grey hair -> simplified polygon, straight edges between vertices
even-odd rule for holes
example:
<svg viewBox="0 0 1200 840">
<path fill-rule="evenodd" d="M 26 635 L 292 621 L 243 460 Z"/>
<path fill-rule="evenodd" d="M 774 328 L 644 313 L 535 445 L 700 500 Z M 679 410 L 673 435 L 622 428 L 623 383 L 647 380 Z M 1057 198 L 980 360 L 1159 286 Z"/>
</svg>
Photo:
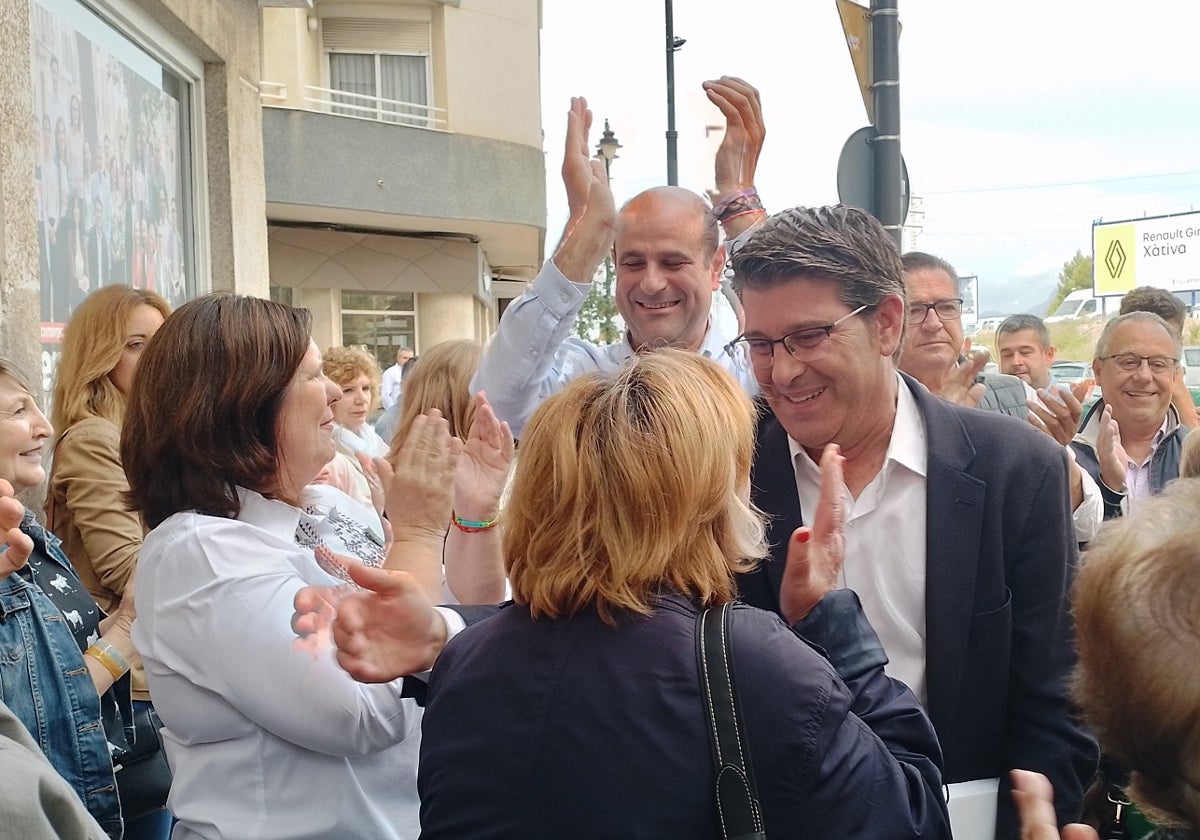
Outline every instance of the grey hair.
<svg viewBox="0 0 1200 840">
<path fill-rule="evenodd" d="M 1094 357 L 1097 360 L 1108 355 L 1108 346 L 1114 330 L 1122 324 L 1133 321 L 1137 321 L 1155 324 L 1163 328 L 1173 343 L 1177 359 L 1182 356 L 1182 337 L 1164 319 L 1155 313 L 1143 311 L 1133 311 L 1116 317 L 1107 322 L 1097 341 Z"/>
</svg>

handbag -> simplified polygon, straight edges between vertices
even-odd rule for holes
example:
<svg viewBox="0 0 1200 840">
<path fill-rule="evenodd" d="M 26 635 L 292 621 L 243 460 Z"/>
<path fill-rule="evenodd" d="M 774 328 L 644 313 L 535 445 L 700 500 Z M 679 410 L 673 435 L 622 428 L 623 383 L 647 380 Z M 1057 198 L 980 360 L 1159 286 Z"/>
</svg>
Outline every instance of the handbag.
<svg viewBox="0 0 1200 840">
<path fill-rule="evenodd" d="M 766 840 L 749 751 L 732 670 L 732 653 L 728 643 L 731 602 L 704 610 L 697 617 L 696 633 L 697 657 L 715 772 L 718 815 L 723 837 L 727 840 Z"/>
<path fill-rule="evenodd" d="M 125 726 L 129 749 L 114 754 L 113 759 L 122 816 L 126 824 L 147 814 L 165 807 L 172 779 L 159 731 L 162 723 L 153 707 L 134 707 L 131 726 Z"/>
</svg>

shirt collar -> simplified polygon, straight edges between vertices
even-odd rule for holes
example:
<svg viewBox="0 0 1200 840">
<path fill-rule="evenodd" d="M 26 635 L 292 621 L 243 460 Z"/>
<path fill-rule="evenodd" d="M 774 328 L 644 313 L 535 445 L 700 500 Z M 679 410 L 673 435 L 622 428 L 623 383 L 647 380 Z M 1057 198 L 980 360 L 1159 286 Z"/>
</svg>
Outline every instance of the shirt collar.
<svg viewBox="0 0 1200 840">
<path fill-rule="evenodd" d="M 726 354 L 726 347 L 717 331 L 713 327 L 713 322 L 710 316 L 702 343 L 698 350 L 699 355 L 715 360 Z M 625 359 L 635 355 L 636 351 L 633 347 L 631 335 L 627 329 L 625 336 L 625 340 L 620 343 L 621 351 L 621 359 Z"/>
<path fill-rule="evenodd" d="M 241 506 L 241 510 L 238 520 L 265 530 L 288 541 L 292 541 L 301 517 L 306 515 L 299 509 L 281 500 L 268 499 L 258 492 L 239 486 L 237 490 Z"/>
<path fill-rule="evenodd" d="M 897 395 L 896 414 L 882 471 L 888 467 L 890 461 L 908 469 L 918 476 L 925 477 L 927 473 L 928 446 L 925 425 L 913 395 L 900 374 L 896 372 L 897 384 Z M 788 446 L 794 465 L 808 464 L 811 469 L 819 470 L 818 466 L 798 443 L 788 436 Z"/>
</svg>

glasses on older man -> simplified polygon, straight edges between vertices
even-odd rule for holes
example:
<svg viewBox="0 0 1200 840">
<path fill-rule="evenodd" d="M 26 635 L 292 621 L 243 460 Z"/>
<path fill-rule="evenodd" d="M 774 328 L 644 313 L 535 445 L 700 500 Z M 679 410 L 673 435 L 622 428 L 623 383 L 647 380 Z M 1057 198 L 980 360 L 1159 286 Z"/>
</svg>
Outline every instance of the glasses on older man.
<svg viewBox="0 0 1200 840">
<path fill-rule="evenodd" d="M 726 350 L 732 355 L 738 348 L 747 353 L 753 365 L 764 366 L 772 364 L 775 345 L 781 344 L 792 357 L 800 361 L 810 361 L 823 355 L 825 342 L 836 329 L 853 317 L 875 304 L 864 304 L 828 325 L 809 327 L 790 333 L 778 339 L 740 336 L 726 345 Z"/>
<path fill-rule="evenodd" d="M 937 300 L 931 303 L 909 303 L 907 311 L 907 322 L 911 325 L 923 324 L 927 319 L 930 310 L 935 311 L 941 321 L 957 320 L 961 317 L 963 298 Z"/>
<path fill-rule="evenodd" d="M 1173 372 L 1178 364 L 1178 359 L 1165 356 L 1142 356 L 1131 353 L 1122 353 L 1099 357 L 1099 361 L 1111 360 L 1120 369 L 1127 372 L 1133 372 L 1140 369 L 1143 362 L 1147 363 L 1152 373 L 1157 374 L 1165 374 Z"/>
</svg>

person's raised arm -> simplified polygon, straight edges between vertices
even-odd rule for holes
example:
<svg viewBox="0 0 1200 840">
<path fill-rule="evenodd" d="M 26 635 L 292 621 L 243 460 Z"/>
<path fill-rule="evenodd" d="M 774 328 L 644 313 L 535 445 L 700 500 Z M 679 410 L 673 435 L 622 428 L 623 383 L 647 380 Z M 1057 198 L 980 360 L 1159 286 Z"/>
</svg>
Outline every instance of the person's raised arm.
<svg viewBox="0 0 1200 840">
<path fill-rule="evenodd" d="M 588 283 L 612 245 L 616 218 L 615 206 L 603 164 L 590 156 L 589 139 L 592 116 L 584 97 L 572 97 L 568 119 L 562 175 L 567 194 L 570 217 L 553 259 L 560 272 L 568 279 L 577 283 Z"/>
<path fill-rule="evenodd" d="M 726 120 L 726 130 L 715 159 L 715 191 L 711 196 L 714 207 L 719 210 L 727 203 L 727 214 L 720 220 L 728 239 L 734 238 L 765 218 L 766 214 L 757 195 L 755 184 L 755 174 L 765 135 L 759 92 L 739 77 L 723 76 L 718 79 L 705 82 L 703 87 L 709 100 L 720 109 Z M 739 199 L 751 199 L 739 204 Z"/>
<path fill-rule="evenodd" d="M 571 215 L 557 249 L 525 291 L 507 307 L 488 345 L 470 385 L 472 393 L 485 390 L 498 417 L 508 423 L 517 437 L 539 403 L 579 373 L 596 369 L 599 349 L 573 336 L 578 314 L 589 292 L 595 271 L 613 244 L 616 212 L 602 163 L 589 157 L 588 136 L 592 118 L 583 98 L 573 98 L 568 116 L 562 173 Z"/>
<path fill-rule="evenodd" d="M 454 479 L 454 521 L 447 534 L 444 555 L 446 584 L 456 601 L 463 604 L 499 603 L 505 596 L 505 579 L 500 527 L 496 525 L 500 503 L 514 455 L 513 437 L 507 423 L 498 420 L 487 401 L 485 393 L 475 395 L 476 409 L 469 435 L 456 467 Z"/>
</svg>

